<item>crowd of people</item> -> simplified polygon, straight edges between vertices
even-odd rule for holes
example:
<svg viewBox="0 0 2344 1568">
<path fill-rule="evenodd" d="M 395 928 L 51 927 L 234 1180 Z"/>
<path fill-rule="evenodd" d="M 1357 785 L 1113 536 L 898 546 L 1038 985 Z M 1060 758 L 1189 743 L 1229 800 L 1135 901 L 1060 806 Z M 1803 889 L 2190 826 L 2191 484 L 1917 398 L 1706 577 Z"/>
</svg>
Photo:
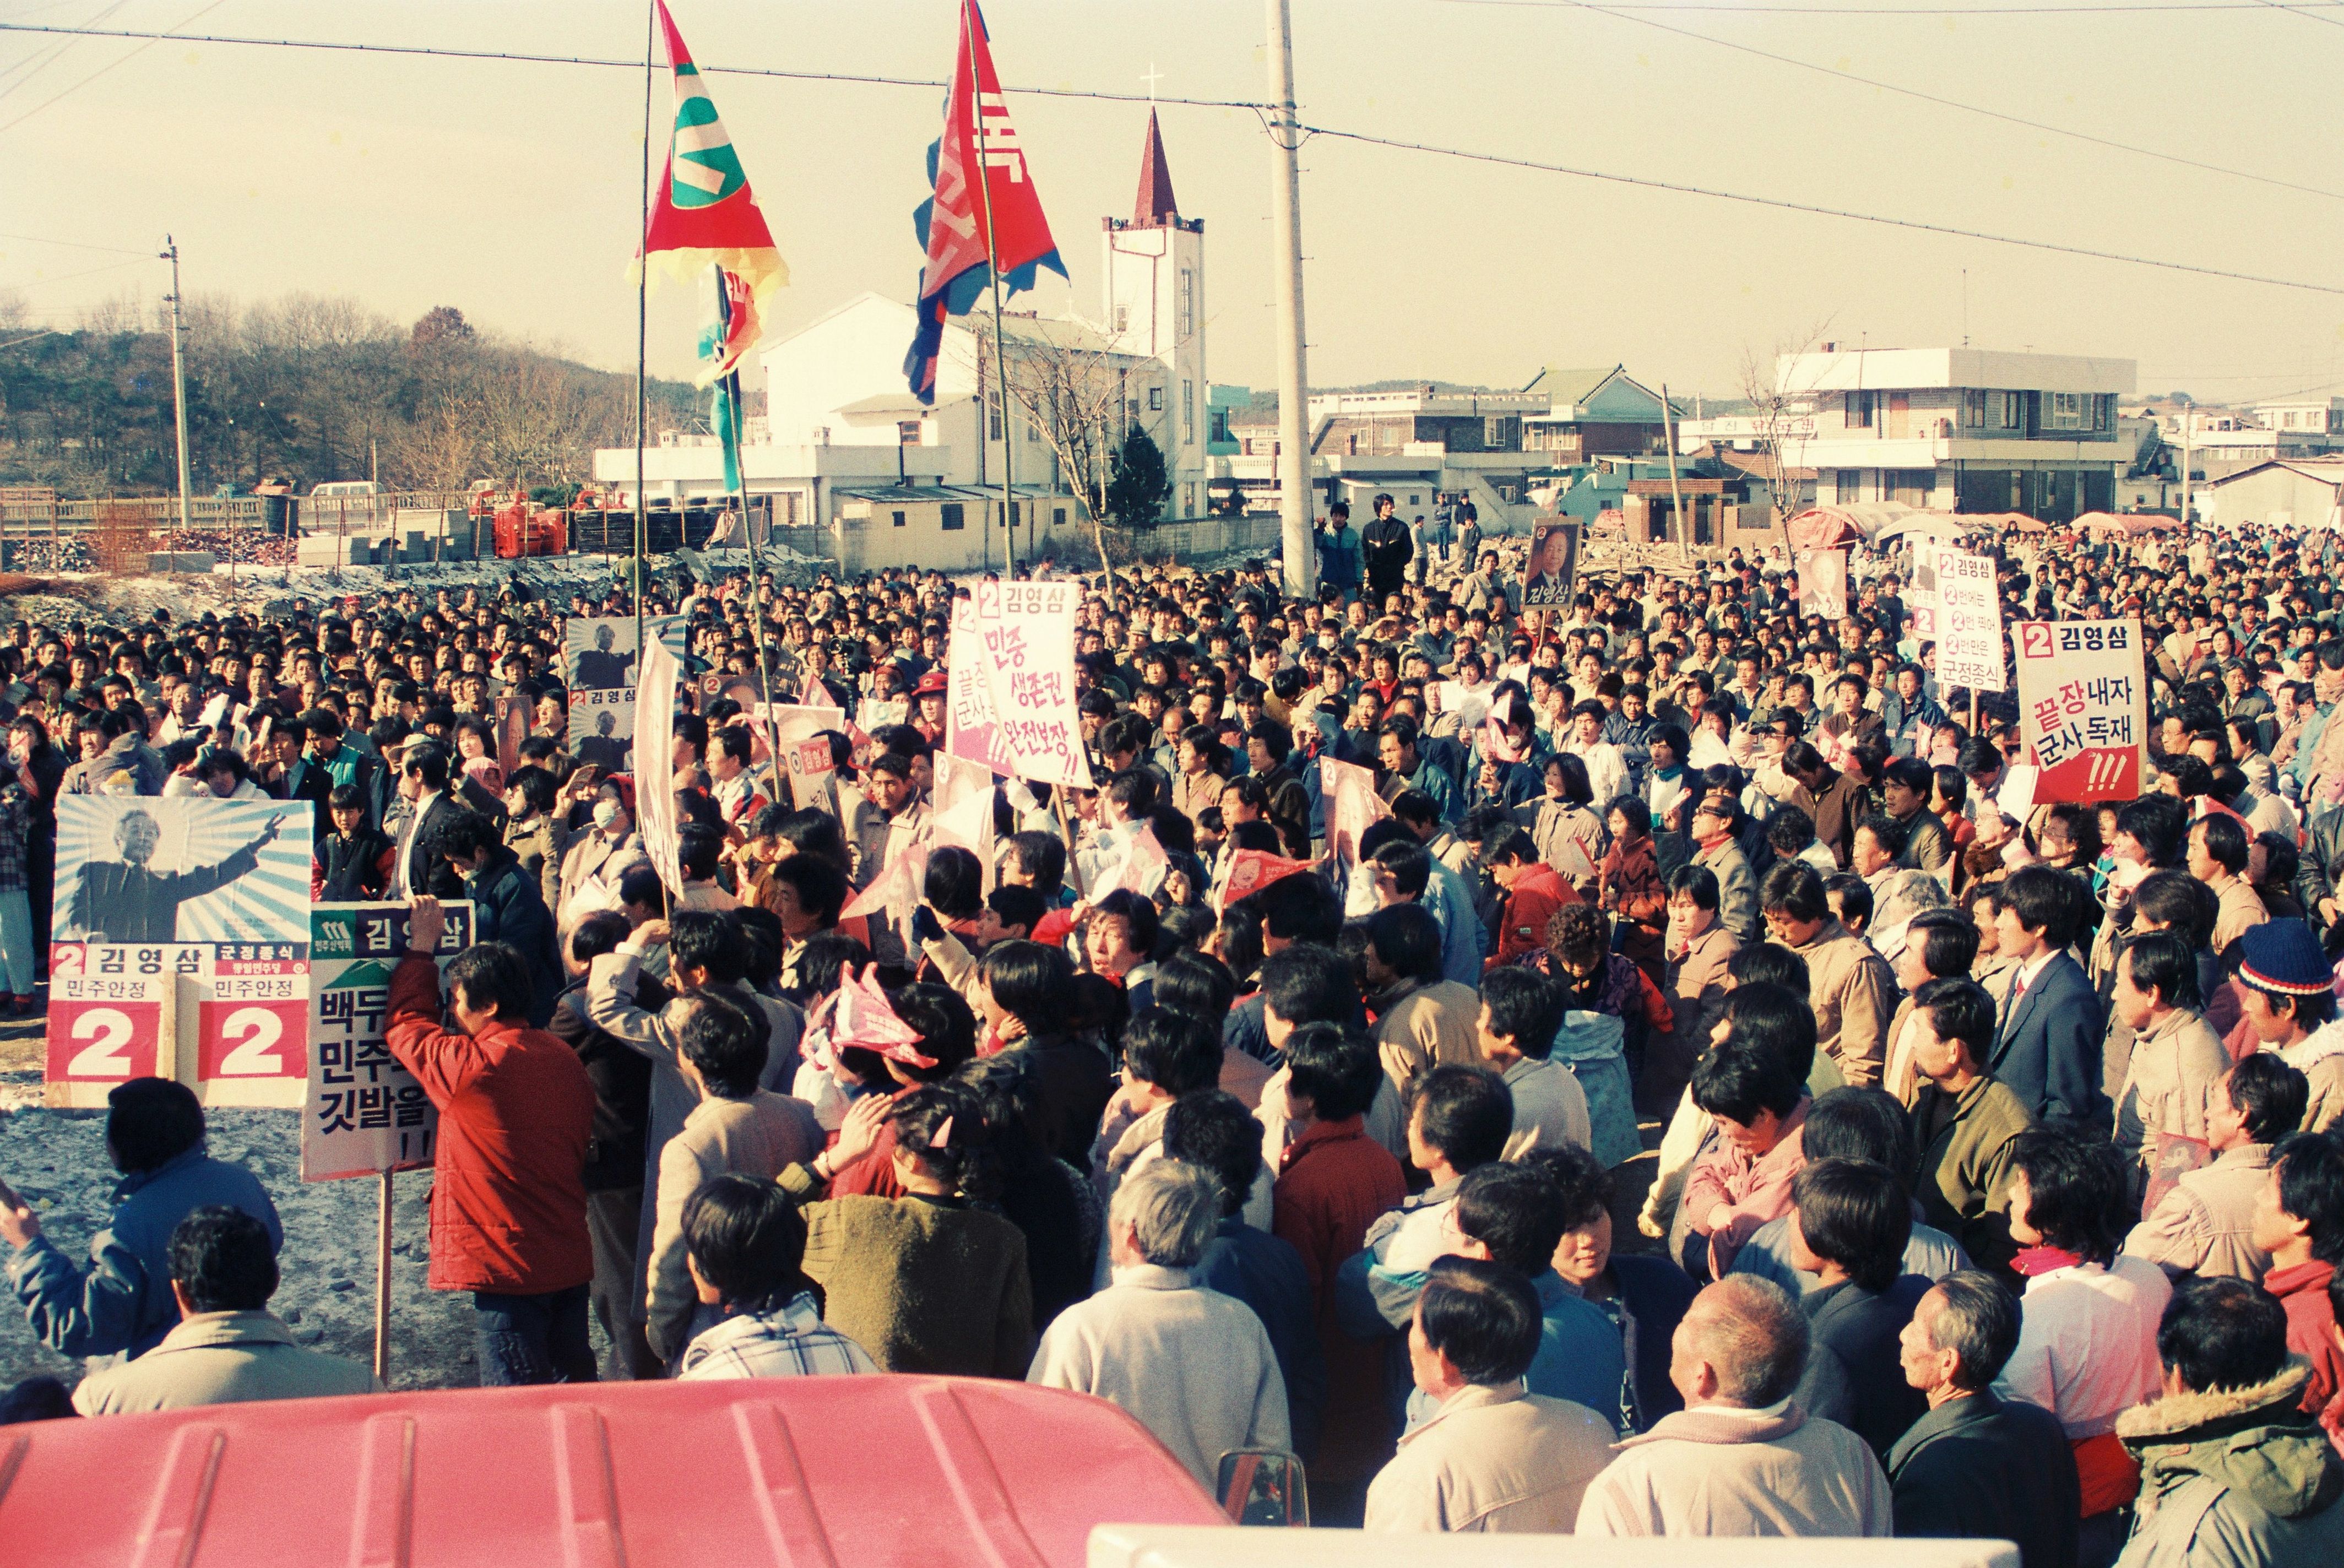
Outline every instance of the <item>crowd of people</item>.
<svg viewBox="0 0 2344 1568">
<path fill-rule="evenodd" d="M 975 817 L 937 802 L 953 585 L 938 574 L 661 585 L 644 609 L 683 617 L 690 658 L 670 758 L 571 744 L 568 620 L 635 612 L 623 593 L 552 605 L 517 585 L 180 622 L 13 627 L 0 655 L 13 720 L 0 806 L 0 951 L 15 1006 L 36 1007 L 61 794 L 263 796 L 312 803 L 317 898 L 408 901 L 413 949 L 390 977 L 389 1047 L 440 1108 L 429 1281 L 472 1299 L 483 1383 L 909 1371 L 1026 1380 L 1116 1401 L 1208 1487 L 1227 1451 L 1290 1447 L 1307 1462 L 1319 1515 L 1382 1530 L 2007 1537 L 2030 1568 L 2344 1562 L 2344 1024 L 2336 1017 L 2344 907 L 2344 619 L 2327 545 L 2258 531 L 2108 542 L 2046 535 L 1994 538 L 2006 621 L 2140 619 L 2149 648 L 2137 799 L 2037 803 L 2011 695 L 1947 689 L 1910 610 L 1904 548 L 1857 549 L 1844 619 L 1809 617 L 1780 553 L 1581 572 L 1568 604 L 1524 607 L 1519 543 L 1420 538 L 1388 518 L 1321 531 L 1318 592 L 1288 598 L 1271 568 L 1125 570 L 1086 589 L 1073 672 L 1095 788 L 1001 783 Z M 297 1343 L 268 1310 L 283 1236 L 261 1183 L 205 1150 L 202 1108 L 180 1086 L 138 1079 L 116 1090 L 106 1138 L 126 1195 L 80 1264 L 11 1196 L 0 1204 L 10 1283 L 45 1344 L 118 1365 L 8 1396 L 20 1417 L 362 1390 L 366 1373 Z M 768 681 L 781 700 L 839 707 L 828 773 L 794 794 L 741 685 Z M 638 825 L 643 789 L 672 795 L 680 878 L 664 885 Z M 1337 829 L 1331 761 L 1373 778 L 1371 823 Z M 448 900 L 470 900 L 478 939 L 440 974 L 431 956 Z"/>
</svg>

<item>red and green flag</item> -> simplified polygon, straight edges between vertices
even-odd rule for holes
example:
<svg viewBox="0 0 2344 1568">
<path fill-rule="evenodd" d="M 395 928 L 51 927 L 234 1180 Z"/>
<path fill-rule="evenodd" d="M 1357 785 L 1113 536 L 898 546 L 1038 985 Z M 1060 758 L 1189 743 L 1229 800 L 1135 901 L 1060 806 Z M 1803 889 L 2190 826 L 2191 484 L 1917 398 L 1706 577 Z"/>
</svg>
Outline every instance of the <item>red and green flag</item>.
<svg viewBox="0 0 2344 1568">
<path fill-rule="evenodd" d="M 638 266 L 647 260 L 677 279 L 702 280 L 712 264 L 731 275 L 735 295 L 727 352 L 704 361 L 700 385 L 707 385 L 736 365 L 770 314 L 772 296 L 788 282 L 788 270 L 755 201 L 741 160 L 663 1 L 653 1 L 664 36 L 677 104 L 665 172 L 654 187 Z"/>
</svg>

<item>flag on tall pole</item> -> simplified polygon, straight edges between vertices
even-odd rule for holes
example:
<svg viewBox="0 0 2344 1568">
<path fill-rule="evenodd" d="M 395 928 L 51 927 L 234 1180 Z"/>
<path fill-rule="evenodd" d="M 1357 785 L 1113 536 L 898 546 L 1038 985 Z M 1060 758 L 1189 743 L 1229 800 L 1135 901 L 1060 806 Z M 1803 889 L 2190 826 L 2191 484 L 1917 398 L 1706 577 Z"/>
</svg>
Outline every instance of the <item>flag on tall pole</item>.
<svg viewBox="0 0 2344 1568">
<path fill-rule="evenodd" d="M 923 403 L 934 403 L 945 320 L 950 316 L 965 315 L 996 280 L 1012 292 L 1033 288 L 1040 267 L 1067 277 L 1029 175 L 1021 140 L 1008 114 L 976 0 L 963 0 L 960 42 L 941 136 L 927 152 L 932 197 L 914 211 L 914 227 L 926 256 L 918 289 L 919 325 L 904 368 L 911 389 Z"/>
<path fill-rule="evenodd" d="M 690 280 L 712 263 L 738 278 L 743 298 L 736 349 L 725 360 L 704 368 L 697 384 L 705 386 L 729 370 L 754 342 L 763 322 L 769 318 L 773 295 L 788 282 L 788 270 L 756 204 L 743 166 L 663 0 L 653 0 L 672 74 L 676 109 L 665 173 L 655 186 L 637 266 L 652 261 L 672 276 Z"/>
<path fill-rule="evenodd" d="M 710 424 L 722 450 L 725 491 L 732 494 L 743 490 L 740 457 L 742 403 L 738 362 L 754 340 L 755 322 L 753 300 L 746 279 L 713 262 L 709 267 L 711 311 L 703 325 L 698 347 L 702 368 L 699 382 L 713 386 Z"/>
</svg>

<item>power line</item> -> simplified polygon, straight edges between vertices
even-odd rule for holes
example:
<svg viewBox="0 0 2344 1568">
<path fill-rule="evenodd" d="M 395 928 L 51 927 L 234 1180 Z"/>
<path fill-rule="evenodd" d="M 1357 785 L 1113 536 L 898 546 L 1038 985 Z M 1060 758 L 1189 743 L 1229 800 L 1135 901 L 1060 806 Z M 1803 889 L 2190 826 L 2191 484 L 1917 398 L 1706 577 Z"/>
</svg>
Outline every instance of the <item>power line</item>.
<svg viewBox="0 0 2344 1568">
<path fill-rule="evenodd" d="M 100 245 L 18 234 L 0 233 L 0 240 L 10 240 L 119 254 L 144 258 L 150 253 L 148 249 Z"/>
<path fill-rule="evenodd" d="M 1683 4 L 1624 4 L 1611 8 L 1627 12 L 1681 13 L 1721 13 L 1734 15 L 1849 15 L 1915 18 L 1997 16 L 2036 18 L 2066 15 L 2177 14 L 2255 10 L 2272 4 L 2275 0 L 2182 0 L 2174 4 L 2129 3 L 2029 5 L 1924 5 L 1761 4 L 1712 4 L 1700 0 L 1689 0 Z M 1515 8 L 1551 8 L 1568 0 L 1457 0 L 1461 3 Z M 2344 0 L 2302 0 L 2278 8 L 2307 12 L 2344 9 Z"/>
<path fill-rule="evenodd" d="M 2279 0 L 2258 0 L 2258 4 L 2272 8 L 2301 15 L 2308 19 L 2332 25 L 2344 26 L 2344 21 L 2331 16 L 2318 14 L 2311 7 L 2291 4 L 2284 4 Z"/>
<path fill-rule="evenodd" d="M 152 258 L 143 253 L 134 259 L 110 263 L 79 271 L 53 277 L 45 277 L 7 285 L 9 288 L 42 287 L 142 264 Z"/>
<path fill-rule="evenodd" d="M 643 60 L 282 38 L 199 35 L 0 22 L 0 31 L 150 40 L 384 56 L 572 66 L 642 70 Z M 700 74 L 945 90 L 951 84 L 940 79 L 715 65 L 699 62 Z M 1024 86 L 1003 88 L 1023 96 L 1251 110 L 1258 111 L 1271 106 L 1260 101 L 1157 96 L 1134 93 Z"/>
<path fill-rule="evenodd" d="M 128 51 L 23 114 L 0 125 L 0 134 L 4 134 L 151 48 L 155 44 L 167 37 L 179 36 L 178 30 L 217 9 L 225 0 L 209 1 L 168 32 L 139 43 Z"/>
<path fill-rule="evenodd" d="M 1850 84 L 1860 85 L 1935 106 L 1992 119 L 2005 124 L 2182 167 L 2342 201 L 2344 191 L 2314 187 L 2249 170 L 2236 168 L 2120 141 L 1815 63 L 1642 15 L 1627 14 L 1627 9 L 1586 0 L 1527 0 L 1531 8 L 1549 11 L 1578 9 L 1720 47 Z M 1449 4 L 1488 5 L 1494 0 L 1443 0 Z M 1495 0 L 1500 4 L 1524 5 L 1526 0 Z M 2278 0 L 2261 0 L 2261 4 L 2278 5 Z"/>
<path fill-rule="evenodd" d="M 1657 189 L 1751 205 L 2107 261 L 2141 266 L 2227 280 L 2247 282 L 2342 296 L 2344 286 L 2242 273 L 2186 263 L 2122 254 L 2062 243 L 1990 233 L 1919 220 L 1856 212 L 1811 204 L 1540 161 L 1534 159 L 1417 143 L 1338 128 L 1306 125 L 1300 127 L 1304 134 L 1521 169 L 1558 174 L 1648 189 Z"/>
</svg>

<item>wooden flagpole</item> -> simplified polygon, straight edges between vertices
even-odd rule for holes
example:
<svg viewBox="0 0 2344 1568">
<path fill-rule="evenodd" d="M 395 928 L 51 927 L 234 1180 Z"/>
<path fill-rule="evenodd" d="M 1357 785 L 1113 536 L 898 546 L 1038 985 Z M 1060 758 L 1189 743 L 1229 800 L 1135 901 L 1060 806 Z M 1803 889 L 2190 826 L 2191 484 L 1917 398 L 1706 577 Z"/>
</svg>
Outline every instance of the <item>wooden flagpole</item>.
<svg viewBox="0 0 2344 1568">
<path fill-rule="evenodd" d="M 994 360 L 998 384 L 1003 429 L 1001 478 L 1003 514 L 1005 530 L 1005 552 L 1011 578 L 1015 575 L 1015 513 L 1013 483 L 1014 414 L 1010 405 L 1004 343 L 1002 280 L 990 195 L 981 78 L 976 54 L 977 30 L 981 24 L 973 0 L 964 0 L 963 21 L 971 73 L 971 113 L 977 147 L 976 182 L 984 209 L 994 319 Z M 990 416 L 984 412 L 984 393 L 980 386 L 978 436 L 980 446 L 985 439 Z M 989 545 L 985 567 L 989 570 Z"/>
<path fill-rule="evenodd" d="M 636 657 L 639 680 L 643 650 L 645 571 L 647 531 L 644 462 L 647 413 L 647 349 L 648 223 L 651 208 L 652 96 L 656 17 L 656 4 L 647 4 L 642 162 L 642 207 L 639 223 L 638 298 L 638 353 L 635 420 L 635 541 L 633 585 L 637 636 Z M 640 775 L 643 759 L 634 759 Z"/>
</svg>

